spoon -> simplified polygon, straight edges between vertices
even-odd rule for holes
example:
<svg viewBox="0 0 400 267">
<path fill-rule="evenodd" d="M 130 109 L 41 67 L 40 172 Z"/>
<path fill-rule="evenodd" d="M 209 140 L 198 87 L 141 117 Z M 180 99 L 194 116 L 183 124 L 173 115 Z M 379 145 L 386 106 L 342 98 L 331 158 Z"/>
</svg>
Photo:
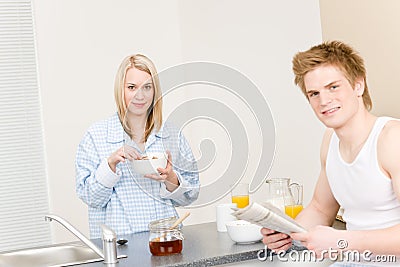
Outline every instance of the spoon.
<svg viewBox="0 0 400 267">
<path fill-rule="evenodd" d="M 190 215 L 190 212 L 186 212 L 183 216 L 177 219 L 173 225 L 169 228 L 170 230 L 173 229 L 179 225 L 184 220 Z"/>
<path fill-rule="evenodd" d="M 190 212 L 185 213 L 182 217 L 181 217 L 176 220 L 169 228 L 169 230 L 171 230 L 175 228 L 184 220 L 190 215 Z M 160 240 L 165 238 L 167 234 L 167 232 L 164 232 L 161 236 L 154 239 L 153 241 L 158 242 L 160 242 Z"/>
<path fill-rule="evenodd" d="M 121 238 L 116 241 L 119 245 L 125 245 L 128 241 L 128 240 Z"/>
</svg>

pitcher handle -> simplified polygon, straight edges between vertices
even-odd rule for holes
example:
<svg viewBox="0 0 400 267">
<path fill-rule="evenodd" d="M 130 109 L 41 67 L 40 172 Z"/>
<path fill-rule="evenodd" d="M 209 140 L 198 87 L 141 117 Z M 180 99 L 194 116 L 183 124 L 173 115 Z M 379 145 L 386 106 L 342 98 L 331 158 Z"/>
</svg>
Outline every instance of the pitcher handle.
<svg viewBox="0 0 400 267">
<path fill-rule="evenodd" d="M 302 204 L 303 198 L 303 186 L 301 184 L 294 182 L 289 184 L 289 189 L 297 205 Z"/>
</svg>

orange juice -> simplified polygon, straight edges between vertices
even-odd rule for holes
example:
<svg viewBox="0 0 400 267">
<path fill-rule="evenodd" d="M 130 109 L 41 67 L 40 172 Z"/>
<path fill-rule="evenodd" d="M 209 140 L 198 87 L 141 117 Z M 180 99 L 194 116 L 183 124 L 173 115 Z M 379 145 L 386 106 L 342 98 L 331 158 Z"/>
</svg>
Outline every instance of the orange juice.
<svg viewBox="0 0 400 267">
<path fill-rule="evenodd" d="M 293 218 L 294 218 L 302 211 L 303 207 L 303 205 L 288 205 L 286 206 L 285 207 L 285 213 L 289 216 Z"/>
<path fill-rule="evenodd" d="M 238 208 L 243 208 L 247 206 L 248 204 L 249 206 L 249 195 L 241 195 L 237 196 L 232 196 L 232 203 L 236 203 Z"/>
</svg>

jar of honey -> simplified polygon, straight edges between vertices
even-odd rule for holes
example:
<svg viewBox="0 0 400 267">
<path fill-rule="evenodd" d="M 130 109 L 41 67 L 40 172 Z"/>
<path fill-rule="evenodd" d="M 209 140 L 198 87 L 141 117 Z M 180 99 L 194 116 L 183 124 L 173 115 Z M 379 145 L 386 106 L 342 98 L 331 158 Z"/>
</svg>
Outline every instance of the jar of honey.
<svg viewBox="0 0 400 267">
<path fill-rule="evenodd" d="M 183 247 L 183 234 L 181 233 L 180 226 L 171 229 L 171 227 L 177 219 L 176 217 L 172 217 L 163 219 L 151 222 L 149 225 L 149 229 L 150 233 L 149 238 L 149 245 L 150 251 L 153 255 L 158 256 L 162 256 L 174 254 L 181 252 Z"/>
</svg>

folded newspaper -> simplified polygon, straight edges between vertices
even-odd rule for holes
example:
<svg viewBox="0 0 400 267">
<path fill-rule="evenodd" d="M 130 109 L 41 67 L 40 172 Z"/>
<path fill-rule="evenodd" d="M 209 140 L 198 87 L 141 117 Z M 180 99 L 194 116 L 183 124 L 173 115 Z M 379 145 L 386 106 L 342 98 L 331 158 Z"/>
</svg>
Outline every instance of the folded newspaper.
<svg viewBox="0 0 400 267">
<path fill-rule="evenodd" d="M 245 220 L 254 224 L 261 226 L 280 232 L 284 233 L 289 234 L 293 232 L 306 232 L 306 230 L 294 220 L 283 212 L 278 208 L 270 203 L 266 202 L 261 204 L 253 203 L 244 208 L 236 210 L 232 215 L 241 220 Z"/>
</svg>

